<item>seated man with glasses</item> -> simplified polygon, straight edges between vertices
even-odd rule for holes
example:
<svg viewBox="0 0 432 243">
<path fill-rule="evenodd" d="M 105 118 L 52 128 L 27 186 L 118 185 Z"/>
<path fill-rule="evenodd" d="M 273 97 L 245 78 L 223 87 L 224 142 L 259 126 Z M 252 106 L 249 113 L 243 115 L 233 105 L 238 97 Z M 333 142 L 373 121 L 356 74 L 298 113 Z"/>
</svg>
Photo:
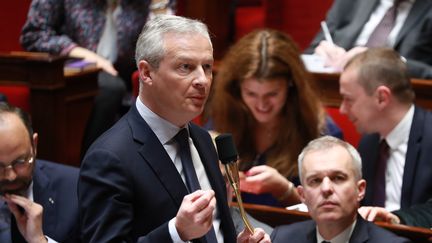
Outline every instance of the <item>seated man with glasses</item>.
<svg viewBox="0 0 432 243">
<path fill-rule="evenodd" d="M 0 239 L 1 243 L 16 242 L 78 242 L 78 212 L 77 191 L 78 169 L 71 167 L 41 160 L 36 160 L 38 134 L 33 132 L 29 115 L 18 108 L 0 101 L 0 195 Z"/>
</svg>

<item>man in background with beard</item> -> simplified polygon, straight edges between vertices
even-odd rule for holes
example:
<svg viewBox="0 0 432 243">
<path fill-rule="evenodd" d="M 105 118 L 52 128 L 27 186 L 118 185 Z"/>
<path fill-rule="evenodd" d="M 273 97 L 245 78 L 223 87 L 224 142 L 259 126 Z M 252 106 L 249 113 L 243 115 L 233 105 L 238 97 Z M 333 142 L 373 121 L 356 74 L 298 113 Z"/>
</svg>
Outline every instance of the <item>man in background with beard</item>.
<svg viewBox="0 0 432 243">
<path fill-rule="evenodd" d="M 42 160 L 36 160 L 38 134 L 33 132 L 29 115 L 18 108 L 0 101 L 0 191 L 1 195 L 0 200 L 0 242 L 4 243 L 29 242 L 79 242 L 77 233 L 78 225 L 78 206 L 76 189 L 79 169 Z"/>
</svg>

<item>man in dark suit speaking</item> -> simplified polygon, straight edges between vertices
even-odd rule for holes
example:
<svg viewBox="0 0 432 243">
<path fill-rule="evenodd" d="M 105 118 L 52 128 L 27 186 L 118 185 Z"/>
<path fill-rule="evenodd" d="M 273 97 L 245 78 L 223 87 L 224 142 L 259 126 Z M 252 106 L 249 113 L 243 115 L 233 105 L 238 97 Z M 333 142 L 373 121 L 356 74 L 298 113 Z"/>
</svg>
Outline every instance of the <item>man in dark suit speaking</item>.
<svg viewBox="0 0 432 243">
<path fill-rule="evenodd" d="M 0 197 L 0 242 L 5 243 L 40 242 L 54 242 L 79 242 L 78 228 L 78 200 L 76 190 L 78 178 L 78 169 L 72 167 L 41 160 L 36 160 L 38 134 L 33 132 L 29 115 L 20 109 L 0 101 L 0 193 L 4 196 Z"/>
<path fill-rule="evenodd" d="M 366 182 L 362 177 L 361 170 L 361 159 L 354 147 L 343 141 L 330 136 L 324 136 L 310 142 L 303 150 L 298 159 L 298 165 L 301 184 L 298 188 L 301 201 L 306 204 L 313 220 L 306 221 L 285 226 L 276 227 L 272 234 L 272 242 L 300 242 L 304 243 L 339 242 L 370 242 L 410 242 L 364 220 L 356 213 L 365 192 Z"/>
<path fill-rule="evenodd" d="M 227 203 L 225 184 L 219 168 L 217 155 L 210 136 L 206 131 L 190 123 L 192 119 L 201 113 L 208 96 L 212 79 L 213 49 L 206 26 L 201 22 L 177 16 L 159 15 L 147 22 L 137 42 L 136 60 L 140 76 L 140 90 L 139 97 L 128 113 L 90 147 L 82 163 L 78 189 L 82 227 L 81 233 L 85 242 L 182 242 L 186 241 L 201 242 L 236 242 L 236 234 Z M 244 231 L 239 236 L 239 241 L 256 242 L 269 242 L 269 236 L 258 228 L 252 235 Z"/>
</svg>

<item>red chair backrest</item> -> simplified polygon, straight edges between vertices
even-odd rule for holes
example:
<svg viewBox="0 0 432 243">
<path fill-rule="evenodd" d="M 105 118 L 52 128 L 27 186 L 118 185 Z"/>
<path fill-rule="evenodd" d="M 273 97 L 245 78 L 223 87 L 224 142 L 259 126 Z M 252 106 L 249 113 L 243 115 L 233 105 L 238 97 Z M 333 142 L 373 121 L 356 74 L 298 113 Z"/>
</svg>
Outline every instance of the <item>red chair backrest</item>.
<svg viewBox="0 0 432 243">
<path fill-rule="evenodd" d="M 30 112 L 30 90 L 28 86 L 24 84 L 9 85 L 5 85 L 4 84 L 0 85 L 0 93 L 4 94 L 6 96 L 9 103 L 22 109 L 27 112 Z"/>
<path fill-rule="evenodd" d="M 355 147 L 357 147 L 361 136 L 357 131 L 355 127 L 346 115 L 340 114 L 339 109 L 338 107 L 326 107 L 327 112 L 332 118 L 342 131 L 344 136 L 344 140 L 348 142 Z"/>
</svg>

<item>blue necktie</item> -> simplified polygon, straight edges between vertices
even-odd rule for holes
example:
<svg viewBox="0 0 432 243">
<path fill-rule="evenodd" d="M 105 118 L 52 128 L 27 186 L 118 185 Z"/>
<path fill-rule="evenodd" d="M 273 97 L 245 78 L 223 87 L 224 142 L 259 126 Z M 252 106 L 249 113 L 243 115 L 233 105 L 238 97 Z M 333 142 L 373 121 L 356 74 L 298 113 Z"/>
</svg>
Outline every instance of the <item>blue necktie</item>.
<svg viewBox="0 0 432 243">
<path fill-rule="evenodd" d="M 185 175 L 186 185 L 189 192 L 193 192 L 201 188 L 193 164 L 190 149 L 189 142 L 189 138 L 188 131 L 186 128 L 182 128 L 174 138 L 179 145 L 180 156 L 183 168 L 183 171 Z M 217 241 L 214 229 L 213 230 L 213 226 L 205 236 L 207 243 L 217 243 Z"/>
</svg>

